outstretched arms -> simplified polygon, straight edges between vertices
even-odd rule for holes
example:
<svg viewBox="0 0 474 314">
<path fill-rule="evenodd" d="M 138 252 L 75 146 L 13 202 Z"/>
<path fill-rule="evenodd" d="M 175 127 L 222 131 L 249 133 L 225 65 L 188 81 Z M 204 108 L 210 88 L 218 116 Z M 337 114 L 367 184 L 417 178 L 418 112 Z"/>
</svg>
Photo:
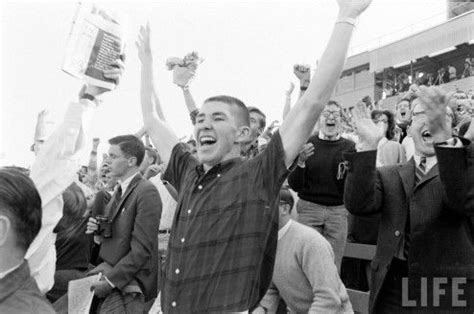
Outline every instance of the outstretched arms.
<svg viewBox="0 0 474 314">
<path fill-rule="evenodd" d="M 342 70 L 345 60 L 354 25 L 355 20 L 369 5 L 372 0 L 338 0 L 339 8 L 339 14 L 329 42 L 306 92 L 289 113 L 280 128 L 280 132 L 285 153 L 285 163 L 288 168 L 297 156 L 301 148 L 308 138 L 322 110 L 330 98 Z"/>
<path fill-rule="evenodd" d="M 153 61 L 150 43 L 150 28 L 148 24 L 146 27 L 141 26 L 139 38 L 136 43 L 138 49 L 138 53 L 141 64 L 141 92 L 140 90 L 142 112 L 145 128 L 147 133 L 150 137 L 152 142 L 159 152 L 166 167 L 169 161 L 173 147 L 178 143 L 178 138 L 163 118 L 156 114 L 155 107 L 161 111 L 161 104 L 154 88 Z"/>
</svg>

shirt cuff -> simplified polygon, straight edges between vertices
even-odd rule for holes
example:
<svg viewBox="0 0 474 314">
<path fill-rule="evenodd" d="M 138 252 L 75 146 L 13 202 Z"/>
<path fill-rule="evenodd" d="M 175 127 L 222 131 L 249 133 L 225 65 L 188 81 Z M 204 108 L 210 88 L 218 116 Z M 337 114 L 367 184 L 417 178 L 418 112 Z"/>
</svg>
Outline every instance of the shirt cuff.
<svg viewBox="0 0 474 314">
<path fill-rule="evenodd" d="M 103 276 L 103 277 L 108 284 L 113 288 L 115 288 L 115 285 L 105 276 Z"/>
<path fill-rule="evenodd" d="M 458 148 L 463 147 L 463 145 L 462 141 L 455 137 L 449 139 L 444 142 L 442 142 L 438 143 L 439 146 L 444 147 L 451 147 Z"/>
</svg>

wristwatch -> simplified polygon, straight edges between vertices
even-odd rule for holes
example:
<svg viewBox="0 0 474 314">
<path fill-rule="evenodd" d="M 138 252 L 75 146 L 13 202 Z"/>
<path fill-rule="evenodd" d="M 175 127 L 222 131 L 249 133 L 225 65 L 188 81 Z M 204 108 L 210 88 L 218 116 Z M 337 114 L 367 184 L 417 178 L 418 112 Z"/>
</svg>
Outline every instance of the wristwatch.
<svg viewBox="0 0 474 314">
<path fill-rule="evenodd" d="M 96 102 L 97 98 L 96 100 L 96 97 L 90 94 L 86 93 L 84 93 L 83 95 L 82 93 L 81 99 L 87 99 L 93 102 Z"/>
</svg>

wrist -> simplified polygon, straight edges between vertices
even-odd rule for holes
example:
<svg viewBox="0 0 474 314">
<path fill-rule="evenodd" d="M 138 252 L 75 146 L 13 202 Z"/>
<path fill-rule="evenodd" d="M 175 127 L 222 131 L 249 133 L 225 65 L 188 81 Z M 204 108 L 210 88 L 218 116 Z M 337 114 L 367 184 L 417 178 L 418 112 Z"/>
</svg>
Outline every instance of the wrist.
<svg viewBox="0 0 474 314">
<path fill-rule="evenodd" d="M 351 25 L 355 27 L 357 24 L 357 16 L 344 15 L 340 14 L 337 19 L 336 21 L 336 25 L 338 23 L 343 23 Z"/>
</svg>

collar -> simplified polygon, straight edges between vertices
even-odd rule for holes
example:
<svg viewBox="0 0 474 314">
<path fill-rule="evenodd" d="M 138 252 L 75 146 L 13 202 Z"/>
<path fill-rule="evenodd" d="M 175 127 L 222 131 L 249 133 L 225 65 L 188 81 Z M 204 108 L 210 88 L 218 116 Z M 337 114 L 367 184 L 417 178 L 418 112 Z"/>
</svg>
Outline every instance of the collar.
<svg viewBox="0 0 474 314">
<path fill-rule="evenodd" d="M 384 144 L 388 142 L 388 139 L 385 137 L 384 137 L 378 142 L 377 149 L 378 151 Z"/>
<path fill-rule="evenodd" d="M 25 283 L 30 281 L 34 282 L 33 278 L 30 274 L 30 269 L 27 261 L 25 259 L 21 264 L 7 274 L 0 281 L 0 305 L 6 299 L 13 294 L 22 287 Z"/>
<path fill-rule="evenodd" d="M 280 240 L 287 232 L 291 224 L 292 220 L 291 218 L 278 232 L 278 240 Z"/>
<path fill-rule="evenodd" d="M 431 157 L 426 157 L 426 168 L 425 173 L 428 173 L 431 169 L 433 166 L 437 164 L 437 160 L 436 156 L 429 156 Z M 418 166 L 421 160 L 421 156 L 414 154 L 414 157 L 415 165 Z"/>
<path fill-rule="evenodd" d="M 122 189 L 122 195 L 126 191 L 129 185 L 133 179 L 139 172 L 140 171 L 136 170 L 138 171 L 131 175 L 126 179 L 122 182 L 119 181 L 119 183 Z"/>
<path fill-rule="evenodd" d="M 215 165 L 211 168 L 209 170 L 207 173 L 219 172 L 225 168 L 233 166 L 236 163 L 242 160 L 242 158 L 240 157 L 236 157 L 221 162 Z M 204 168 L 202 164 L 199 165 L 195 167 L 199 177 L 205 174 Z"/>
<path fill-rule="evenodd" d="M 318 138 L 322 140 L 329 141 L 336 141 L 340 139 L 341 137 L 341 136 L 339 133 L 334 140 L 330 140 L 321 132 L 318 133 Z"/>
<path fill-rule="evenodd" d="M 23 262 L 20 262 L 20 263 L 9 269 L 3 272 L 0 272 L 0 280 L 7 276 L 7 275 L 11 273 L 17 269 L 21 266 Z"/>
</svg>

